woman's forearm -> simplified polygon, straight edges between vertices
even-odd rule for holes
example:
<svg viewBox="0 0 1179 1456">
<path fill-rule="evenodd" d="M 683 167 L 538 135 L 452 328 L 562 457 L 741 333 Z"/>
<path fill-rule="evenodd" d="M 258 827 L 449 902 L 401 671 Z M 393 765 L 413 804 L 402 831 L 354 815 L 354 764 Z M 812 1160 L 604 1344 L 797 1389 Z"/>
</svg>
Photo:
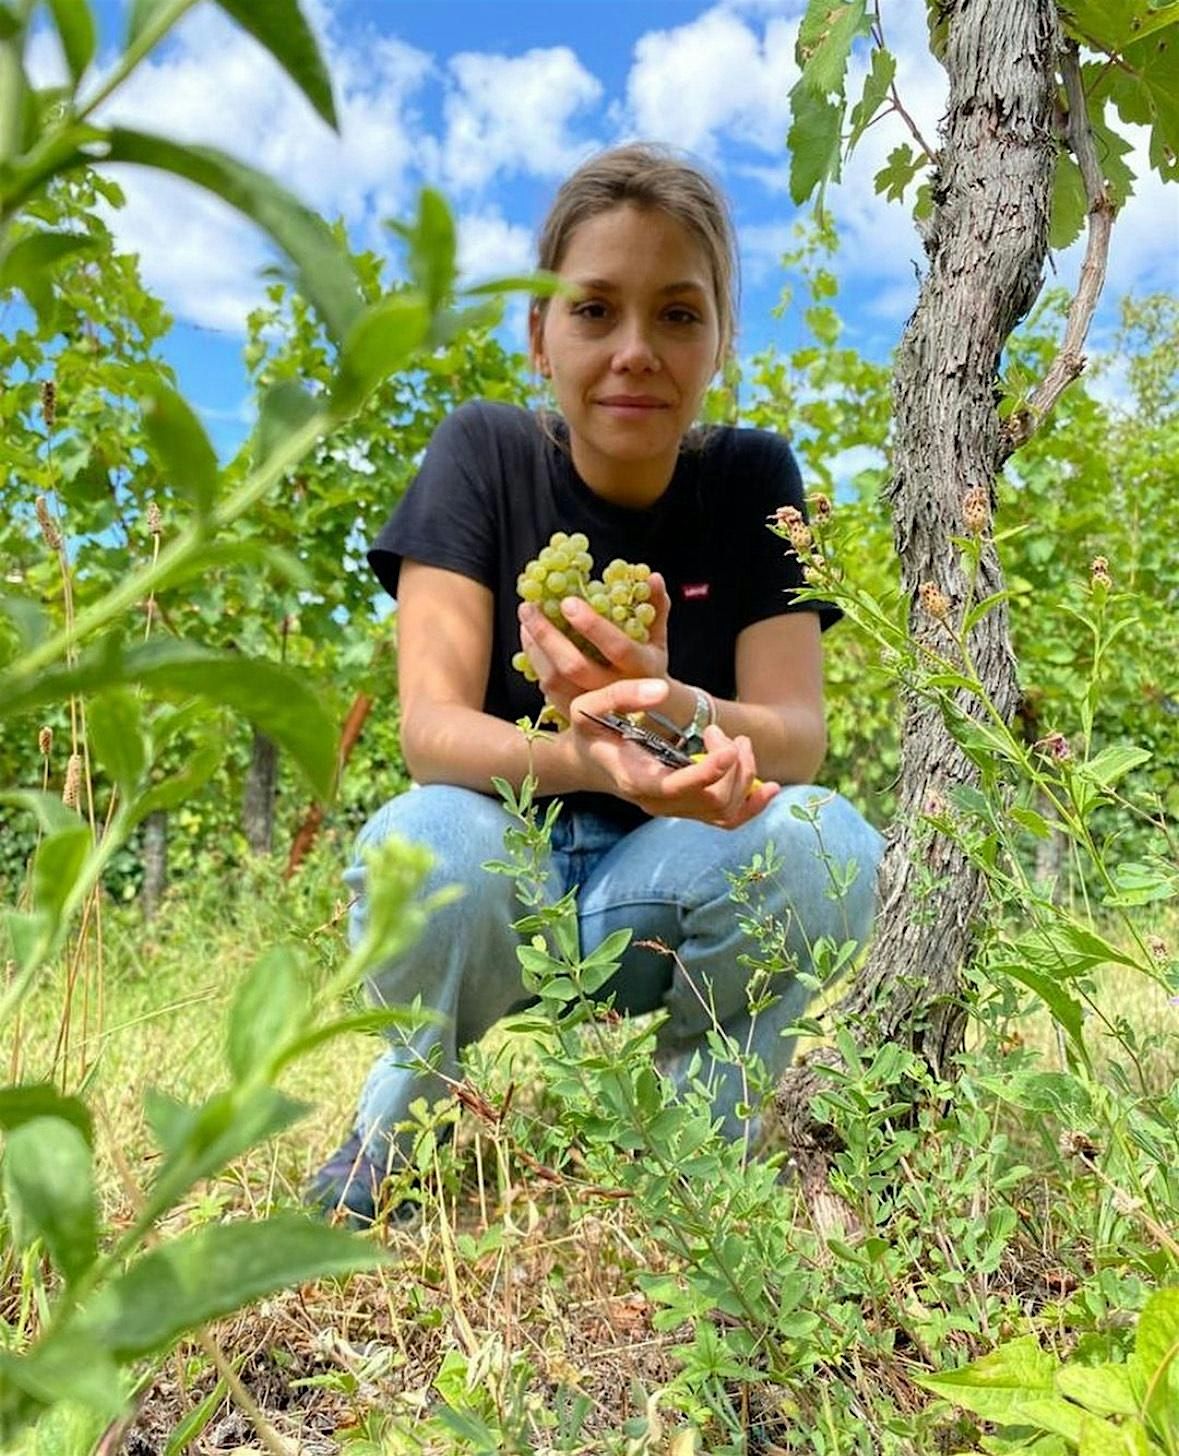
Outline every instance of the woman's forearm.
<svg viewBox="0 0 1179 1456">
<path fill-rule="evenodd" d="M 813 783 L 826 755 L 826 725 L 821 707 L 752 703 L 714 698 L 717 724 L 732 738 L 742 734 L 750 739 L 759 774 L 764 779 L 784 784 Z M 695 692 L 691 686 L 670 679 L 670 693 L 658 710 L 671 721 L 684 726 L 691 721 L 695 711 Z"/>
<path fill-rule="evenodd" d="M 545 732 L 531 741 L 513 724 L 462 704 L 428 704 L 404 714 L 400 740 L 408 769 L 417 783 L 447 783 L 493 794 L 492 776 L 501 777 L 518 789 L 529 772 L 536 777 L 540 794 L 561 794 L 609 786 L 590 781 L 586 763 L 569 751 L 567 735 Z"/>
</svg>

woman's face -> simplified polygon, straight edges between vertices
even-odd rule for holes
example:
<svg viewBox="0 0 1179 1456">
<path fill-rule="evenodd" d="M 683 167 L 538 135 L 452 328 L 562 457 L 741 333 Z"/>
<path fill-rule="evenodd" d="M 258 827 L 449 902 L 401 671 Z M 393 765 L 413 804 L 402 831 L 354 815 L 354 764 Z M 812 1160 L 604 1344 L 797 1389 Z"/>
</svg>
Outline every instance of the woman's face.
<svg viewBox="0 0 1179 1456">
<path fill-rule="evenodd" d="M 558 408 L 568 424 L 573 461 L 580 475 L 597 493 L 626 504 L 645 505 L 658 498 L 671 479 L 682 438 L 695 419 L 703 394 L 717 367 L 720 338 L 718 312 L 706 253 L 684 226 L 666 214 L 626 204 L 587 220 L 573 232 L 557 272 L 577 289 L 575 296 L 552 297 L 542 318 L 533 317 L 531 342 L 535 363 L 552 382 Z"/>
</svg>

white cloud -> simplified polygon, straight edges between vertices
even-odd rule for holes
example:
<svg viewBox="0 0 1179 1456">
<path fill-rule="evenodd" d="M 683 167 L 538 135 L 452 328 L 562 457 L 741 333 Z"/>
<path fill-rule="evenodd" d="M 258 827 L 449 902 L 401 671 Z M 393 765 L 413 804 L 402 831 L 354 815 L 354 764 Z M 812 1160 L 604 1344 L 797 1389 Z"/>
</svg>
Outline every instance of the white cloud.
<svg viewBox="0 0 1179 1456">
<path fill-rule="evenodd" d="M 515 57 L 473 52 L 456 53 L 448 62 L 452 85 L 444 104 L 445 130 L 440 163 L 443 180 L 453 187 L 477 190 L 497 175 L 520 173 L 550 177 L 566 172 L 594 146 L 571 131 L 575 116 L 598 103 L 604 91 L 599 80 L 583 67 L 573 51 L 563 46 L 532 50 Z"/>
<path fill-rule="evenodd" d="M 339 136 L 323 123 L 284 72 L 260 46 L 213 8 L 193 12 L 177 29 L 169 45 L 143 63 L 102 112 L 100 119 L 217 147 L 274 176 L 324 214 L 346 218 L 358 243 L 371 245 L 379 239 L 375 219 L 408 210 L 411 177 L 423 163 L 414 123 L 414 98 L 431 73 L 431 58 L 395 39 L 368 33 L 352 36 L 347 47 L 335 39 L 320 4 L 312 19 L 326 28 L 322 42 L 333 79 L 340 127 Z M 262 296 L 258 270 L 273 257 L 263 236 L 236 214 L 197 190 L 143 169 L 119 169 L 128 205 L 109 219 L 121 247 L 141 254 L 146 281 L 181 319 L 216 328 L 242 329 L 246 310 Z"/>
<path fill-rule="evenodd" d="M 674 29 L 648 32 L 637 42 L 627 85 L 627 117 L 636 134 L 712 157 L 721 133 L 770 151 L 783 148 L 788 124 L 788 92 L 798 72 L 793 55 L 796 25 L 776 16 L 767 21 L 761 37 L 732 10 L 719 6 Z"/>
<path fill-rule="evenodd" d="M 532 236 L 528 229 L 508 221 L 497 208 L 459 215 L 458 224 L 458 262 L 460 273 L 471 283 L 530 271 L 534 262 L 534 245 Z"/>
</svg>

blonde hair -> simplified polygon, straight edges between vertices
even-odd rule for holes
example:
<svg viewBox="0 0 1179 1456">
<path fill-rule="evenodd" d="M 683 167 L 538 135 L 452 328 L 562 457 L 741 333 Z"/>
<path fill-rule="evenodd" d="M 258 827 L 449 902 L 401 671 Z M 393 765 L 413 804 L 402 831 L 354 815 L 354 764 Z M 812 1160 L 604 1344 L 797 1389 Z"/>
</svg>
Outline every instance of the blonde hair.
<svg viewBox="0 0 1179 1456">
<path fill-rule="evenodd" d="M 597 154 L 580 166 L 561 186 L 540 231 L 537 252 L 538 268 L 557 272 L 577 227 L 594 217 L 624 205 L 660 212 L 680 223 L 698 242 L 708 263 L 719 324 L 718 365 L 728 355 L 733 342 L 739 295 L 739 274 L 734 231 L 725 195 L 709 175 L 668 148 L 646 143 L 632 143 Z M 549 300 L 533 296 L 530 311 L 539 331 Z"/>
</svg>

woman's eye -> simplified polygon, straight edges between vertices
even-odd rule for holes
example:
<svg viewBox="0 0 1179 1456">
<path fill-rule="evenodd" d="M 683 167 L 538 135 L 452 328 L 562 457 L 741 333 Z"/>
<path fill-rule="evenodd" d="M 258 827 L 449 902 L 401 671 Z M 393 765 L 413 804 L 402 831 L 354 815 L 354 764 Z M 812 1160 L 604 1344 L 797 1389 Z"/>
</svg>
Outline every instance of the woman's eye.
<svg viewBox="0 0 1179 1456">
<path fill-rule="evenodd" d="M 699 322 L 699 316 L 695 311 L 685 308 L 676 308 L 668 311 L 666 315 L 670 322 L 677 324 L 691 324 Z"/>
<path fill-rule="evenodd" d="M 572 309 L 574 316 L 592 321 L 604 319 L 607 313 L 606 306 L 600 302 L 589 300 L 574 305 Z"/>
</svg>

